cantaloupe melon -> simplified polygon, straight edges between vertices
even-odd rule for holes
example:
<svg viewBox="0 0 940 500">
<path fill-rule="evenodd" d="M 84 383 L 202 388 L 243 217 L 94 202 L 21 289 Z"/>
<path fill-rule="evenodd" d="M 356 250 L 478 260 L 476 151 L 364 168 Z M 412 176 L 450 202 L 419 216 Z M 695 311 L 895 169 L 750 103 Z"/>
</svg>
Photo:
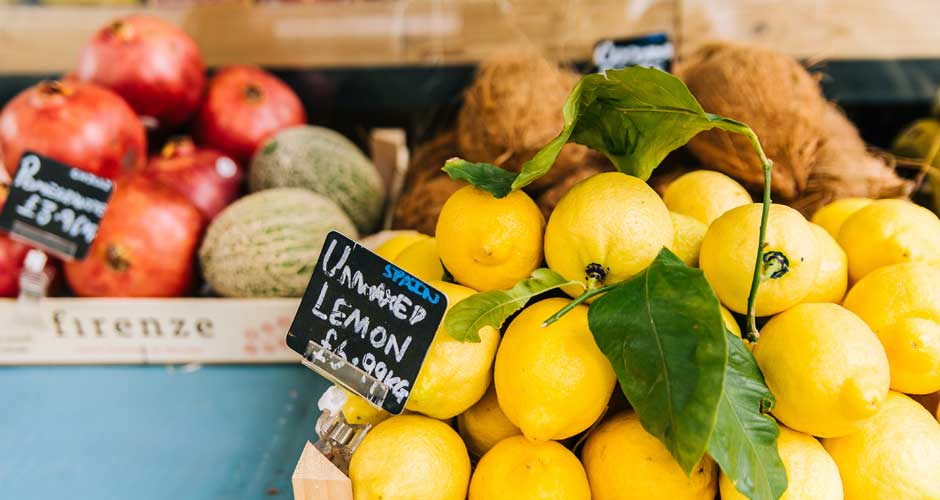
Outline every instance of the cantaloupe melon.
<svg viewBox="0 0 940 500">
<path fill-rule="evenodd" d="M 341 134 L 327 128 L 304 125 L 289 128 L 279 132 L 258 149 L 251 163 L 249 174 L 249 185 L 252 192 L 279 187 L 291 187 L 304 188 L 323 195 L 337 203 L 354 222 L 361 233 L 366 234 L 377 228 L 383 214 L 385 195 L 384 185 L 378 172 L 369 159 L 349 140 Z"/>
<path fill-rule="evenodd" d="M 305 290 L 328 232 L 335 229 L 352 238 L 358 237 L 356 227 L 347 215 L 332 201 L 308 190 L 296 188 L 277 188 L 254 193 L 235 202 L 220 213 L 210 224 L 199 252 L 200 263 L 205 279 L 218 294 L 230 297 L 300 297 Z"/>
</svg>

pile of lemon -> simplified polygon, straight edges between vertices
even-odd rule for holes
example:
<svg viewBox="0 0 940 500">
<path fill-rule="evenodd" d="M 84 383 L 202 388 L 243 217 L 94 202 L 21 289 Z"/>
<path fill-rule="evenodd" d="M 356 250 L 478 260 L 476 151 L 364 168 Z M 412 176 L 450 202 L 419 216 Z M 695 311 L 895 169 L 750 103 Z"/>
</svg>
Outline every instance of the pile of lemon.
<svg viewBox="0 0 940 500">
<path fill-rule="evenodd" d="M 930 211 L 904 200 L 844 199 L 821 209 L 810 221 L 786 205 L 771 205 L 765 250 L 765 276 L 756 301 L 757 315 L 768 318 L 752 351 L 778 404 L 772 413 L 782 427 L 777 446 L 789 476 L 786 500 L 940 500 L 940 422 L 907 394 L 921 395 L 940 391 L 940 220 Z M 442 329 L 437 333 L 402 416 L 391 417 L 355 399 L 343 409 L 348 420 L 375 424 L 351 458 L 350 473 L 356 500 L 524 500 L 623 500 L 642 499 L 703 500 L 743 498 L 707 455 L 688 477 L 658 440 L 646 432 L 618 393 L 614 371 L 595 343 L 587 324 L 588 305 L 580 305 L 557 322 L 543 328 L 543 321 L 569 302 L 557 297 L 531 303 L 503 331 L 483 327 L 479 343 L 460 343 Z M 398 235 L 379 247 L 378 253 L 441 289 L 452 305 L 478 291 L 509 288 L 543 263 L 565 277 L 597 287 L 625 280 L 645 269 L 665 246 L 691 266 L 700 267 L 722 303 L 728 330 L 741 334 L 732 312 L 745 314 L 755 260 L 762 208 L 739 183 L 717 172 L 694 171 L 674 181 L 661 198 L 642 180 L 620 173 L 602 173 L 580 182 L 561 200 L 546 223 L 535 203 L 520 190 L 500 199 L 469 185 L 453 194 L 441 212 L 435 238 L 415 233 Z M 564 291 L 576 297 L 584 288 L 572 287 Z M 441 282 L 447 272 L 455 283 Z"/>
</svg>

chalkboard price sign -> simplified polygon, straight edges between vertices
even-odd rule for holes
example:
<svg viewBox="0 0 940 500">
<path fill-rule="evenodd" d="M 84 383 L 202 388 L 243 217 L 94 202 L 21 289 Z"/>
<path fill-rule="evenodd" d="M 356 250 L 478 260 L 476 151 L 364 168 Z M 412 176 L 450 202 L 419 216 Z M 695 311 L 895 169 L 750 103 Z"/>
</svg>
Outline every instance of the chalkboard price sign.
<svg viewBox="0 0 940 500">
<path fill-rule="evenodd" d="M 334 231 L 327 236 L 311 279 L 287 336 L 287 344 L 310 361 L 307 365 L 370 400 L 362 382 L 367 380 L 383 387 L 382 397 L 374 401 L 393 414 L 401 414 L 422 364 L 447 307 L 447 296 L 338 232 Z"/>
<path fill-rule="evenodd" d="M 593 61 L 598 70 L 602 72 L 611 69 L 619 69 L 636 65 L 655 68 L 665 71 L 670 71 L 674 57 L 674 48 L 666 33 L 655 33 L 638 37 L 602 40 L 595 45 L 593 55 Z"/>
<path fill-rule="evenodd" d="M 22 156 L 0 216 L 0 228 L 62 257 L 80 259 L 85 257 L 97 233 L 100 222 L 113 189 L 112 181 L 68 166 L 32 152 L 26 152 Z"/>
</svg>

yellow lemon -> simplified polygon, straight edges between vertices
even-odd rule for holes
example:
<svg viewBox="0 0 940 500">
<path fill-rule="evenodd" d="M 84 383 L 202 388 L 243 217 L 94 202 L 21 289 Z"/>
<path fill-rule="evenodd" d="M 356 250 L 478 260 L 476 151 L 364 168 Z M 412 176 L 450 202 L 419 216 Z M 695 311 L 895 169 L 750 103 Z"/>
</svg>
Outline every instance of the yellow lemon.
<svg viewBox="0 0 940 500">
<path fill-rule="evenodd" d="M 685 174 L 679 177 L 670 184 L 664 192 L 663 199 L 669 210 L 695 218 L 707 225 L 729 210 L 752 203 L 752 198 L 743 186 L 733 179 L 719 172 L 704 170 L 697 170 Z"/>
<path fill-rule="evenodd" d="M 701 244 L 707 230 L 707 225 L 692 217 L 674 212 L 670 212 L 675 232 L 674 241 L 670 248 L 686 265 L 693 267 L 697 266 L 699 261 L 699 255 Z"/>
<path fill-rule="evenodd" d="M 845 491 L 845 500 L 934 500 L 940 498 L 940 483 L 937 479 L 937 474 L 940 469 L 940 424 L 920 405 L 906 396 L 892 391 L 888 396 L 882 409 L 876 416 L 863 424 L 860 431 L 844 437 L 823 440 L 823 444 L 838 466 Z"/>
<path fill-rule="evenodd" d="M 403 250 L 409 246 L 417 242 L 432 237 L 415 231 L 408 230 L 399 232 L 390 237 L 374 249 L 375 253 L 390 261 L 394 261 Z"/>
<path fill-rule="evenodd" d="M 848 256 L 849 275 L 853 282 L 861 279 L 871 271 L 887 265 L 913 261 L 940 264 L 940 220 L 932 211 L 905 200 L 888 199 L 876 201 L 862 208 L 849 217 L 841 227 L 837 240 Z"/>
<path fill-rule="evenodd" d="M 540 210 L 533 200 L 523 191 L 514 191 L 500 200 L 487 192 L 472 186 L 466 186 L 451 195 L 443 206 L 436 227 L 438 247 L 444 265 L 459 283 L 481 291 L 510 288 L 518 281 L 529 276 L 542 262 L 542 236 L 545 223 Z"/>
<path fill-rule="evenodd" d="M 645 431 L 635 413 L 628 411 L 619 413 L 607 419 L 588 436 L 582 452 L 582 458 L 592 493 L 592 500 L 641 500 L 652 499 L 685 500 L 712 500 L 716 497 L 717 484 L 716 477 L 717 469 L 712 459 L 706 455 L 688 477 L 663 444 L 656 438 Z"/>
<path fill-rule="evenodd" d="M 841 227 L 845 220 L 857 211 L 875 201 L 869 198 L 844 198 L 832 202 L 824 206 L 815 212 L 811 219 L 812 222 L 822 227 L 834 238 L 838 238 Z"/>
<path fill-rule="evenodd" d="M 375 425 L 388 418 L 390 414 L 382 409 L 374 407 L 363 398 L 343 389 L 347 396 L 347 399 L 341 410 L 347 422 L 354 424 L 366 424 Z"/>
<path fill-rule="evenodd" d="M 396 265 L 420 279 L 426 282 L 444 279 L 444 269 L 438 254 L 438 246 L 434 238 L 428 237 L 419 239 L 404 247 L 392 261 Z"/>
<path fill-rule="evenodd" d="M 406 408 L 438 419 L 445 420 L 456 416 L 468 409 L 483 396 L 491 382 L 493 361 L 500 339 L 500 333 L 489 325 L 479 331 L 481 341 L 477 343 L 461 342 L 450 336 L 442 325 L 436 333 L 410 393 Z M 458 285 L 442 282 L 434 282 L 430 284 L 448 297 L 448 308 L 474 294 L 474 290 Z"/>
<path fill-rule="evenodd" d="M 759 316 L 771 315 L 785 310 L 800 302 L 812 289 L 821 262 L 820 247 L 810 225 L 798 211 L 784 205 L 772 204 L 770 209 L 767 227 L 764 260 L 766 278 L 758 289 L 755 313 Z M 762 208 L 762 204 L 751 204 L 732 209 L 714 221 L 709 228 L 701 247 L 700 266 L 722 303 L 735 312 L 743 314 L 747 312 L 747 299 L 750 291 L 757 249 Z"/>
<path fill-rule="evenodd" d="M 815 303 L 798 305 L 772 318 L 763 328 L 759 339 L 753 349 L 754 356 L 776 401 L 773 413 L 783 424 L 795 430 L 820 437 L 837 437 L 856 431 L 864 420 L 876 414 L 886 397 L 889 386 L 889 366 L 884 350 L 869 327 L 852 312 L 836 304 Z"/>
<path fill-rule="evenodd" d="M 898 391 L 913 394 L 925 394 L 940 390 L 940 267 L 919 263 L 907 263 L 882 267 L 868 274 L 851 289 L 844 302 L 845 307 L 859 315 L 879 337 L 886 351 L 891 368 L 891 388 Z"/>
<path fill-rule="evenodd" d="M 812 223 L 810 225 L 820 245 L 821 259 L 819 269 L 810 292 L 802 301 L 807 302 L 824 302 L 841 303 L 846 292 L 848 281 L 848 271 L 846 254 L 831 235 L 819 225 Z"/>
<path fill-rule="evenodd" d="M 843 489 L 839 471 L 835 463 L 820 443 L 813 437 L 781 426 L 777 444 L 778 451 L 787 473 L 788 484 L 785 494 L 778 500 L 843 500 Z M 719 483 L 721 500 L 747 500 L 745 496 L 738 492 L 732 481 L 722 473 Z"/>
<path fill-rule="evenodd" d="M 413 500 L 424 499 L 447 500 L 465 500 L 470 477 L 470 461 L 464 444 L 457 433 L 449 426 L 437 420 L 417 415 L 393 416 L 379 424 L 368 433 L 352 455 L 349 470 L 354 500 Z"/>
<path fill-rule="evenodd" d="M 722 318 L 726 329 L 736 336 L 740 338 L 742 337 L 742 333 L 739 325 L 734 317 L 731 312 L 724 307 L 725 306 L 720 306 Z"/>
<path fill-rule="evenodd" d="M 613 391 L 616 376 L 608 360 L 597 346 L 588 327 L 587 306 L 580 305 L 548 327 L 541 327 L 543 321 L 567 304 L 568 300 L 553 298 L 540 301 L 524 309 L 509 325 L 496 356 L 494 377 L 499 404 L 508 419 L 530 439 L 540 441 L 565 439 L 586 430 L 602 415 Z"/>
<path fill-rule="evenodd" d="M 531 442 L 521 436 L 514 436 L 501 441 L 482 457 L 476 468 L 470 483 L 468 500 L 591 500 L 591 493 L 584 469 L 574 454 L 563 446 L 553 441 L 541 442 Z"/>
<path fill-rule="evenodd" d="M 673 244 L 674 230 L 669 211 L 655 192 L 643 180 L 618 172 L 596 174 L 576 184 L 559 202 L 549 219 L 545 233 L 545 257 L 549 267 L 568 279 L 582 281 L 596 286 L 623 281 L 645 269 L 655 258 L 662 248 Z M 569 287 L 564 290 L 574 297 L 582 293 L 581 287 Z"/>
<path fill-rule="evenodd" d="M 512 424 L 502 411 L 499 405 L 494 385 L 492 383 L 483 398 L 462 414 L 458 416 L 457 422 L 459 431 L 467 445 L 471 455 L 479 457 L 483 455 L 497 443 L 508 437 L 522 434 L 519 428 Z"/>
</svg>

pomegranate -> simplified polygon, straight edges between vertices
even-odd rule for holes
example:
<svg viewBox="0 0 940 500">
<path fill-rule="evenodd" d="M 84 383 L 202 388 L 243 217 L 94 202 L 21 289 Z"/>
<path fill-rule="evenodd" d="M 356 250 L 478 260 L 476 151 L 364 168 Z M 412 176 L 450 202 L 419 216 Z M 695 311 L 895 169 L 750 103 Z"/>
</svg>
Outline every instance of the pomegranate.
<svg viewBox="0 0 940 500">
<path fill-rule="evenodd" d="M 178 137 L 169 140 L 158 155 L 152 157 L 142 173 L 172 188 L 190 200 L 203 214 L 207 220 L 211 220 L 224 208 L 238 197 L 244 176 L 243 172 L 233 160 L 212 149 L 196 147 L 189 137 Z"/>
<path fill-rule="evenodd" d="M 143 15 L 131 15 L 114 21 L 100 29 L 81 51 L 75 74 L 79 80 L 91 82 L 109 88 L 124 98 L 145 121 L 154 120 L 157 127 L 164 129 L 176 127 L 186 122 L 194 113 L 198 107 L 205 82 L 203 59 L 195 42 L 181 29 L 160 19 Z"/>
<path fill-rule="evenodd" d="M 271 74 L 253 66 L 232 66 L 222 70 L 210 80 L 206 96 L 197 116 L 195 127 L 197 140 L 230 156 L 242 164 L 247 164 L 256 149 L 265 139 L 284 128 L 305 123 L 306 117 L 301 101 L 288 86 Z"/>
<path fill-rule="evenodd" d="M 144 128 L 134 112 L 119 96 L 104 88 L 95 85 L 76 82 L 44 81 L 17 94 L 0 112 L 0 161 L 11 176 L 15 173 L 20 157 L 24 151 L 29 150 L 103 177 L 115 178 L 125 171 L 143 166 L 146 159 L 146 138 Z"/>
<path fill-rule="evenodd" d="M 180 296 L 190 290 L 194 275 L 194 257 L 205 221 L 199 210 L 184 197 L 168 187 L 140 175 L 132 175 L 116 181 L 115 190 L 101 223 L 97 236 L 85 260 L 65 263 L 66 280 L 78 296 L 89 297 L 107 296 L 118 297 L 169 297 Z"/>
</svg>

